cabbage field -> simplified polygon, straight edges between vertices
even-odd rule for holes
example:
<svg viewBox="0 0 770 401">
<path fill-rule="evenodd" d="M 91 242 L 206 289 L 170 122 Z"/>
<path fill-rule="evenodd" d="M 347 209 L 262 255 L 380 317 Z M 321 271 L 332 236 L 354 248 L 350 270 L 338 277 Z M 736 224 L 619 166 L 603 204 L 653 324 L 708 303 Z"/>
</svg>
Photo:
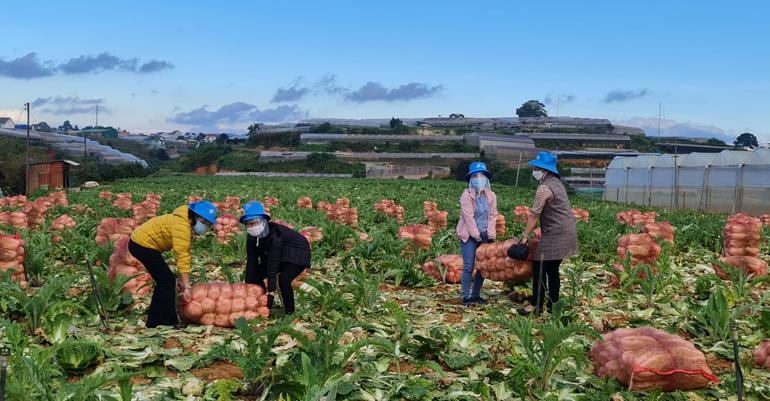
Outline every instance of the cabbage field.
<svg viewBox="0 0 770 401">
<path fill-rule="evenodd" d="M 770 215 L 764 219 L 648 208 L 572 197 L 581 253 L 561 264 L 561 301 L 540 317 L 517 316 L 531 294 L 531 262 L 516 262 L 503 256 L 506 248 L 524 229 L 522 217 L 533 201 L 535 191 L 493 185 L 505 229 L 494 244 L 481 246 L 478 267 L 487 278 L 482 295 L 491 305 L 461 307 L 459 243 L 455 233 L 463 182 L 422 180 L 308 179 L 185 176 L 120 181 L 110 186 L 24 199 L 2 197 L 0 256 L 0 344 L 8 349 L 7 400 L 672 400 L 737 400 L 741 381 L 743 399 L 770 400 L 770 284 L 767 269 Z M 140 264 L 125 253 L 125 237 L 145 220 L 201 198 L 219 204 L 220 226 L 194 242 L 191 275 L 195 297 L 212 314 L 188 316 L 180 327 L 145 328 L 151 282 Z M 280 303 L 264 318 L 264 292 L 243 287 L 246 236 L 236 219 L 241 205 L 250 200 L 264 201 L 273 219 L 293 227 L 311 241 L 313 266 L 296 286 L 297 312 L 286 318 Z M 103 323 L 86 262 L 88 256 L 109 321 Z M 740 372 L 736 368 L 731 328 L 735 328 Z M 173 270 L 173 253 L 165 254 Z"/>
</svg>

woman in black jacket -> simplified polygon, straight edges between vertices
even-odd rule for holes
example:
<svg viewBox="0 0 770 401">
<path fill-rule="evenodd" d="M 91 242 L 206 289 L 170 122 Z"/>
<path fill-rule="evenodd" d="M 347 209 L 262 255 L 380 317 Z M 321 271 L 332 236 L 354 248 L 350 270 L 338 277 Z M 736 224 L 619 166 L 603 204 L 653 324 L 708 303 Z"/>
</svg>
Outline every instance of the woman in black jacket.
<svg viewBox="0 0 770 401">
<path fill-rule="evenodd" d="M 280 289 L 285 310 L 287 315 L 293 314 L 295 309 L 292 282 L 302 271 L 310 267 L 311 259 L 311 252 L 309 243 L 304 236 L 286 226 L 269 222 L 271 218 L 265 213 L 263 205 L 256 201 L 252 201 L 243 206 L 245 214 L 240 218 L 240 222 L 246 225 L 248 235 L 247 240 L 247 263 L 245 275 L 245 282 L 251 284 L 258 284 L 264 288 L 268 296 L 268 308 L 272 310 L 277 281 Z M 267 288 L 265 288 L 265 279 L 267 279 Z"/>
</svg>

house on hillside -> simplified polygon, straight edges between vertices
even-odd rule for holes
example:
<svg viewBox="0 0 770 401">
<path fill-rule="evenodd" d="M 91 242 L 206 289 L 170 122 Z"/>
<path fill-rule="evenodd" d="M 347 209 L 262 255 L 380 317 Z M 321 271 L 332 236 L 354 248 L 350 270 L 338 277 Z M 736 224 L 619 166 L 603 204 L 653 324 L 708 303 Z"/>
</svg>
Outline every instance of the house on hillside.
<svg viewBox="0 0 770 401">
<path fill-rule="evenodd" d="M 93 138 L 118 138 L 118 133 L 116 129 L 112 128 L 92 128 L 94 129 L 80 130 L 81 136 L 85 136 Z"/>
<path fill-rule="evenodd" d="M 165 143 L 165 139 L 160 135 L 152 135 L 146 139 L 142 142 L 145 147 L 152 149 L 166 149 Z"/>
<path fill-rule="evenodd" d="M 0 128 L 7 129 L 14 129 L 15 125 L 13 121 L 10 117 L 0 117 Z"/>
<path fill-rule="evenodd" d="M 209 143 L 216 141 L 216 140 L 219 136 L 219 134 L 215 134 L 209 133 L 204 135 L 206 136 L 205 137 L 204 142 Z"/>
</svg>

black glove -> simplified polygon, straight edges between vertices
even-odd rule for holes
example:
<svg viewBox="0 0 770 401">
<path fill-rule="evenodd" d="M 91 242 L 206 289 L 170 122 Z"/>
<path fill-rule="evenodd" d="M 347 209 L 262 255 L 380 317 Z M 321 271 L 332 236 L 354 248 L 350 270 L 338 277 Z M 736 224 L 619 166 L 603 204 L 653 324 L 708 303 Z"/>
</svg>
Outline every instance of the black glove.
<svg viewBox="0 0 770 401">
<path fill-rule="evenodd" d="M 495 241 L 495 239 L 491 238 L 487 240 L 487 243 L 494 243 Z"/>
<path fill-rule="evenodd" d="M 268 309 L 272 309 L 274 302 L 274 296 L 268 294 L 267 307 Z"/>
</svg>

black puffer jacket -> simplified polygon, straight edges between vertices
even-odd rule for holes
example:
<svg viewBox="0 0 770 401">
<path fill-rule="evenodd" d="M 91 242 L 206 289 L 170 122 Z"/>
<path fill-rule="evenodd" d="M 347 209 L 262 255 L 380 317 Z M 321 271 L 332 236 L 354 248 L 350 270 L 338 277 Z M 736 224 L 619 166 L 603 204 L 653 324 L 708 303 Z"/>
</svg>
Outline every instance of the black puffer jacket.
<svg viewBox="0 0 770 401">
<path fill-rule="evenodd" d="M 280 224 L 268 223 L 268 234 L 264 238 L 260 238 L 257 246 L 257 238 L 250 235 L 247 236 L 247 262 L 245 283 L 257 284 L 259 272 L 263 272 L 262 277 L 266 276 L 268 280 L 268 293 L 276 290 L 276 276 L 283 268 L 283 264 L 289 263 L 303 267 L 309 268 L 311 263 L 311 252 L 309 243 L 306 238 L 299 233 L 288 227 Z"/>
</svg>

